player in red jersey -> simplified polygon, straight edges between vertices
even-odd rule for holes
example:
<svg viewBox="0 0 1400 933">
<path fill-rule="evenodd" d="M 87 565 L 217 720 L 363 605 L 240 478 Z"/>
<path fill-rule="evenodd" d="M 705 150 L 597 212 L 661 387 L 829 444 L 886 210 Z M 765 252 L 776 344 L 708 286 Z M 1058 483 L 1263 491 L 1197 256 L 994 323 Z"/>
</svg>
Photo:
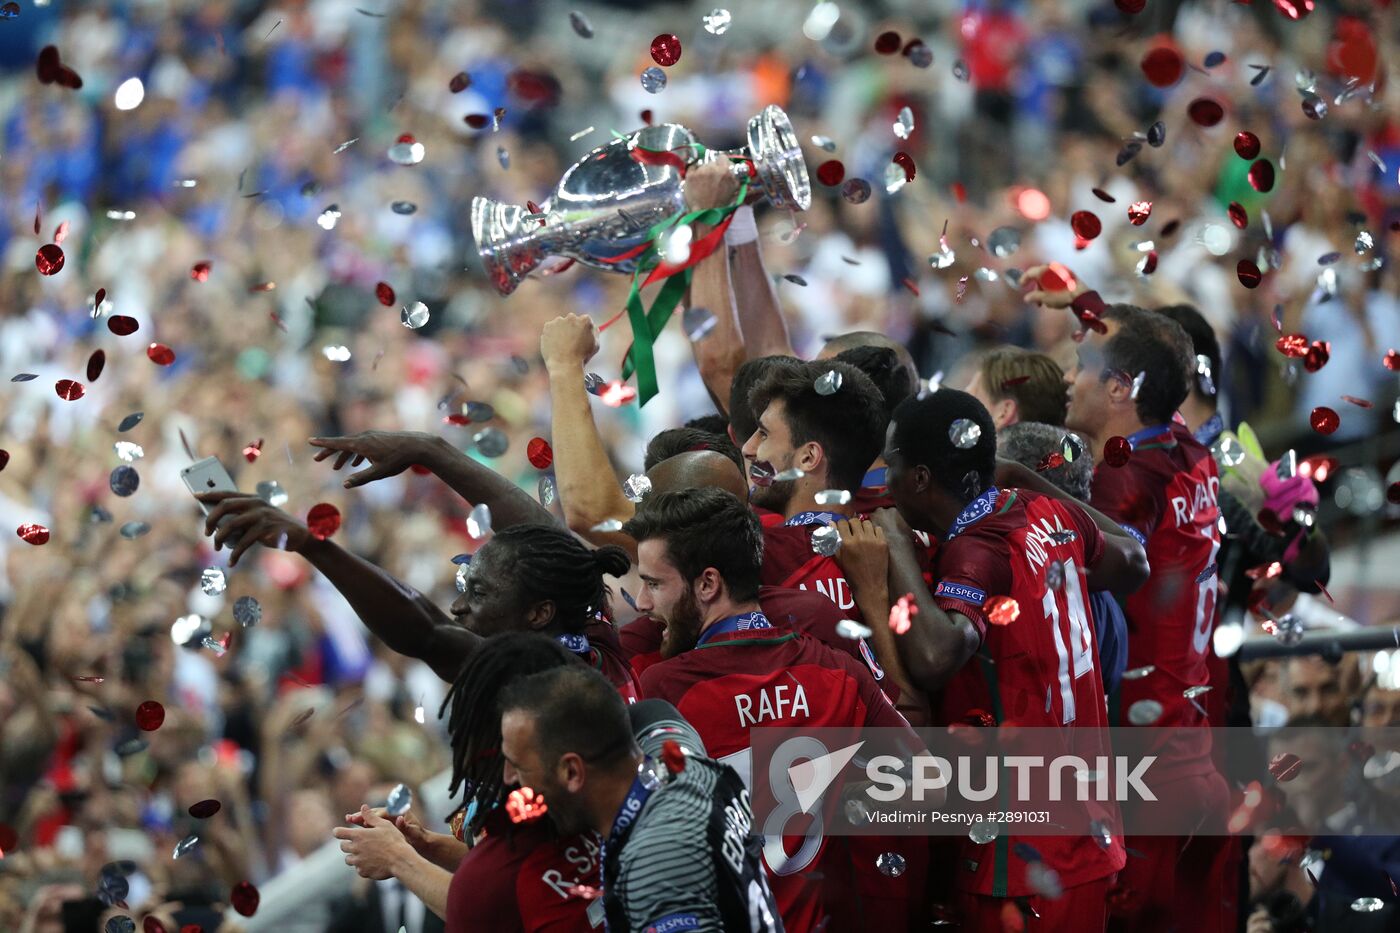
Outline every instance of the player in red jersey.
<svg viewBox="0 0 1400 933">
<path fill-rule="evenodd" d="M 750 729 L 757 726 L 807 726 L 814 727 L 907 726 L 862 664 L 806 636 L 773 625 L 758 606 L 763 540 L 758 519 L 737 499 L 715 489 L 669 493 L 650 499 L 626 528 L 639 543 L 639 561 L 644 588 L 637 605 L 665 625 L 664 660 L 642 673 L 643 694 L 669 700 L 695 726 L 712 756 L 731 765 L 750 783 Z M 765 859 L 786 929 L 800 933 L 818 929 L 828 915 L 829 929 L 853 929 L 861 920 L 887 930 L 908 929 L 922 888 L 927 842 L 923 839 L 823 838 L 817 826 L 799 841 L 770 838 L 765 845 Z M 874 863 L 880 852 L 899 852 L 910 868 L 899 879 L 882 876 Z"/>
<path fill-rule="evenodd" d="M 1207 717 L 1185 694 L 1190 688 L 1210 685 L 1208 658 L 1216 619 L 1219 479 L 1213 457 L 1173 416 L 1187 396 L 1195 361 L 1190 340 L 1180 325 L 1164 316 L 1128 305 L 1112 305 L 1101 312 L 1106 333 L 1089 333 L 1078 349 L 1078 365 L 1066 376 L 1070 386 L 1067 426 L 1087 436 L 1096 461 L 1091 501 L 1144 543 L 1153 572 L 1151 581 L 1125 601 L 1130 669 L 1145 670 L 1144 676 L 1124 679 L 1118 704 L 1120 725 L 1153 725 L 1171 737 L 1158 746 L 1157 774 L 1175 779 L 1157 796 L 1181 803 L 1183 825 L 1224 824 L 1229 789 L 1213 765 Z M 1234 927 L 1233 878 L 1226 877 L 1230 840 L 1218 837 L 1133 837 L 1128 844 L 1144 855 L 1131 860 L 1120 881 L 1125 893 L 1121 897 L 1132 929 L 1228 930 Z"/>
<path fill-rule="evenodd" d="M 749 399 L 759 415 L 756 429 L 743 448 L 750 479 L 752 505 L 775 510 L 784 516 L 783 525 L 764 528 L 763 581 L 767 585 L 817 591 L 830 599 L 853 621 L 868 626 L 880 669 L 902 696 L 915 694 L 904 675 L 887 628 L 890 605 L 887 585 L 853 586 L 838 558 L 821 553 L 813 538 L 821 528 L 855 516 L 848 492 L 859 487 L 867 469 L 880 453 L 887 416 L 878 387 L 856 367 L 833 360 L 774 367 L 754 388 Z M 842 533 L 851 534 L 854 527 L 846 524 Z"/>
<path fill-rule="evenodd" d="M 1090 515 L 1064 493 L 1044 494 L 1024 488 L 997 488 L 995 426 L 985 407 L 968 393 L 946 389 L 902 403 L 895 411 L 884 450 L 898 512 L 882 511 L 875 517 L 889 539 L 894 587 L 912 592 L 919 610 L 898 643 L 913 680 L 926 691 L 942 690 L 942 723 L 957 723 L 989 714 L 998 722 L 1024 726 L 1101 730 L 1107 722 L 1087 594 L 1090 589 L 1132 590 L 1146 579 L 1148 571 L 1142 548 L 1105 517 Z M 1092 812 L 1077 836 L 1018 837 L 1004 833 L 986 847 L 962 841 L 956 881 L 965 929 L 1001 931 L 1007 898 L 1027 898 L 1045 930 L 1101 931 L 1105 922 L 1105 895 L 1125 856 L 1120 838 L 1104 846 L 1091 835 Z M 933 572 L 938 585 L 931 595 L 925 586 L 904 522 L 942 538 Z M 1052 899 L 1028 876 L 1027 845 L 1057 874 L 1064 895 Z M 1013 600 L 1018 617 L 1004 625 L 1007 607 L 989 613 L 992 600 Z M 1064 735 L 1067 750 L 1075 736 Z"/>
<path fill-rule="evenodd" d="M 446 933 L 486 930 L 525 933 L 573 933 L 601 928 L 601 914 L 586 901 L 569 893 L 577 884 L 596 885 L 600 841 L 594 833 L 561 836 L 548 819 L 516 823 L 503 805 L 511 788 L 505 786 L 498 701 L 505 687 L 532 674 L 574 665 L 579 658 L 553 640 L 529 633 L 507 633 L 488 641 L 462 669 L 445 702 L 453 754 L 452 793 L 465 784 L 465 820 L 456 822 L 455 837 L 426 831 L 415 820 L 400 815 L 393 823 L 366 809 L 347 817 L 354 825 L 334 830 L 349 863 L 365 878 L 396 877 L 446 922 Z M 472 840 L 470 850 L 461 840 Z"/>
</svg>

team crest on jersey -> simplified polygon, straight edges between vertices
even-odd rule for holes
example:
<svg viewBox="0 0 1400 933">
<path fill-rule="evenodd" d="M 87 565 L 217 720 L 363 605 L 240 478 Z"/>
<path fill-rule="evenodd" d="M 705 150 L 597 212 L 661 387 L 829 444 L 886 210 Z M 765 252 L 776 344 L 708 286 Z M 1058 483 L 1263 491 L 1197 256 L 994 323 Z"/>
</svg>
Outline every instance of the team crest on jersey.
<svg viewBox="0 0 1400 933">
<path fill-rule="evenodd" d="M 884 679 L 885 673 L 879 664 L 865 639 L 862 638 L 858 640 L 858 647 L 862 657 L 871 671 L 877 681 Z"/>
<path fill-rule="evenodd" d="M 982 606 L 986 600 L 986 593 L 974 587 L 956 583 L 940 582 L 935 592 L 935 597 L 944 597 L 962 600 L 977 606 Z"/>
</svg>

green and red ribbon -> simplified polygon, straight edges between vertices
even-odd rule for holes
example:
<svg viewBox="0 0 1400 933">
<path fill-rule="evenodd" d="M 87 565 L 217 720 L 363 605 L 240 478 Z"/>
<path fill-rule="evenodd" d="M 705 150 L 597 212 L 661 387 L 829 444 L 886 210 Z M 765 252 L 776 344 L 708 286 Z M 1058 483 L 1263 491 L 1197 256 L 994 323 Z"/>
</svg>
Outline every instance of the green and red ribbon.
<svg viewBox="0 0 1400 933">
<path fill-rule="evenodd" d="M 680 213 L 658 223 L 651 228 L 642 244 L 606 261 L 616 263 L 639 257 L 625 308 L 599 329 L 607 329 L 626 312 L 632 328 L 633 342 L 623 361 L 622 379 L 636 374 L 639 405 L 645 405 L 659 390 L 653 350 L 654 344 L 689 287 L 694 267 L 722 246 L 725 233 L 737 208 L 743 204 L 747 195 L 749 180 L 742 178 L 736 200 L 727 206 Z M 665 261 L 656 247 L 659 237 L 668 230 L 693 223 L 712 225 L 714 229 L 693 244 L 686 262 L 674 264 Z M 650 150 L 634 147 L 633 156 L 642 163 L 673 165 L 684 175 L 685 162 L 673 152 Z M 641 288 L 665 281 L 649 308 L 644 307 L 640 295 Z M 750 163 L 750 178 L 755 171 Z"/>
</svg>

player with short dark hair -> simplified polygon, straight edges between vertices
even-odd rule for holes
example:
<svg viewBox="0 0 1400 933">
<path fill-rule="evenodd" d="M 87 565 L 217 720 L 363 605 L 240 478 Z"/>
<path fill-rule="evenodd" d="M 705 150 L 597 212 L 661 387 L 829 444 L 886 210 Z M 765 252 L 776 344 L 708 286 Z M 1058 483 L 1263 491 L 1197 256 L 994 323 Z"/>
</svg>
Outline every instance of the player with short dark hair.
<svg viewBox="0 0 1400 933">
<path fill-rule="evenodd" d="M 885 452 L 898 512 L 881 510 L 876 516 L 890 543 L 891 575 L 896 589 L 910 592 L 918 609 L 898 643 L 912 679 L 928 692 L 942 691 L 938 722 L 1014 721 L 1018 726 L 1099 730 L 1106 724 L 1100 666 L 1095 652 L 1086 592 L 1094 587 L 1127 593 L 1147 579 L 1148 568 L 1140 547 L 1103 516 L 1095 515 L 1024 468 L 997 468 L 995 427 L 988 411 L 970 394 L 945 388 L 922 398 L 907 400 L 894 412 Z M 1105 848 L 1088 835 L 1094 803 L 1078 836 L 1002 838 L 991 849 L 963 842 L 956 881 L 965 929 L 1000 931 L 1007 898 L 1027 899 L 1046 930 L 1102 930 L 1107 890 L 1126 857 L 1119 838 Z M 937 587 L 929 593 L 903 522 L 941 538 L 933 574 Z M 1061 898 L 1044 897 L 1028 876 L 1027 846 L 1056 873 L 1065 889 Z M 996 472 L 1019 474 L 1035 488 L 998 488 L 992 481 Z M 1064 735 L 1067 750 L 1075 737 Z"/>
<path fill-rule="evenodd" d="M 644 456 L 644 470 L 650 472 L 656 465 L 681 453 L 705 450 L 715 451 L 728 457 L 743 470 L 743 459 L 738 447 L 724 434 L 716 434 L 696 428 L 682 427 L 661 431 L 648 442 Z"/>
<path fill-rule="evenodd" d="M 918 371 L 908 350 L 901 344 L 883 335 L 870 332 L 856 332 L 834 338 L 824 347 L 818 359 L 832 358 L 855 366 L 867 375 L 877 387 L 884 402 L 886 420 L 898 404 L 918 391 L 920 386 Z M 888 495 L 886 463 L 878 456 L 867 470 L 859 489 L 853 492 L 852 506 L 856 514 L 868 514 L 879 508 L 890 507 L 894 504 Z"/>
<path fill-rule="evenodd" d="M 756 431 L 761 410 L 755 410 L 751 402 L 752 389 L 773 371 L 789 369 L 803 365 L 803 361 L 794 356 L 772 355 L 747 360 L 736 369 L 729 399 L 729 434 L 734 443 L 742 447 L 746 441 Z"/>
<path fill-rule="evenodd" d="M 674 709 L 666 711 L 662 728 L 645 728 L 643 739 L 654 762 L 648 766 L 627 709 L 600 676 L 577 666 L 543 672 L 514 682 L 500 699 L 501 754 L 505 761 L 505 779 L 543 795 L 549 819 L 564 833 L 596 832 L 603 840 L 603 873 L 588 886 L 600 883 L 607 929 L 616 933 L 669 930 L 724 931 L 739 929 L 770 933 L 784 929 L 762 870 L 757 838 L 746 831 L 753 819 L 747 792 L 734 770 L 704 756 L 703 744 Z M 668 737 L 681 759 L 679 765 L 663 751 Z M 651 770 L 664 767 L 669 777 L 661 778 Z"/>
<path fill-rule="evenodd" d="M 1101 314 L 1107 333 L 1090 332 L 1079 346 L 1077 367 L 1066 376 L 1071 391 L 1067 425 L 1089 438 L 1096 463 L 1092 503 L 1144 543 L 1153 573 L 1150 581 L 1123 602 L 1129 630 L 1128 668 L 1145 670 L 1144 676 L 1123 680 L 1117 710 L 1119 725 L 1148 725 L 1159 729 L 1163 739 L 1155 747 L 1158 797 L 1181 807 L 1186 825 L 1197 825 L 1196 817 L 1223 823 L 1230 793 L 1213 762 L 1208 717 L 1185 694 L 1193 687 L 1213 687 L 1209 657 L 1217 610 L 1219 532 L 1218 473 L 1213 457 L 1173 415 L 1187 398 L 1195 353 L 1183 328 L 1165 316 L 1127 305 L 1111 305 Z M 1144 855 L 1130 861 L 1119 881 L 1137 908 L 1130 922 L 1139 927 L 1149 921 L 1207 930 L 1230 921 L 1214 910 L 1204 919 L 1194 905 L 1203 898 L 1214 904 L 1232 900 L 1233 880 L 1227 876 L 1228 840 L 1205 837 L 1134 837 L 1129 844 Z M 1189 841 L 1194 880 L 1188 882 L 1180 860 Z"/>
<path fill-rule="evenodd" d="M 639 543 L 639 569 L 644 585 L 636 604 L 666 627 L 666 658 L 642 673 L 643 693 L 671 701 L 698 730 L 711 754 L 745 776 L 751 772 L 750 729 L 757 726 L 842 727 L 877 726 L 907 727 L 866 668 L 850 657 L 767 619 L 754 596 L 763 556 L 759 522 L 743 502 L 717 489 L 695 489 L 654 496 L 625 528 Z M 818 826 L 795 847 L 789 837 L 768 839 L 765 858 L 787 929 L 804 933 L 818 928 L 828 914 L 831 929 L 853 929 L 858 912 L 882 930 L 904 929 L 917 912 L 926 842 L 920 839 L 823 839 Z M 898 880 L 880 875 L 874 863 L 883 850 L 901 854 L 912 868 Z"/>
<path fill-rule="evenodd" d="M 1218 410 L 1219 388 L 1217 381 L 1224 378 L 1221 349 L 1214 329 L 1197 308 L 1187 303 L 1155 308 L 1156 312 L 1174 321 L 1181 326 L 1191 341 L 1194 359 L 1189 381 L 1190 390 L 1179 410 L 1188 428 L 1204 446 L 1209 447 L 1225 429 L 1224 421 Z"/>
</svg>

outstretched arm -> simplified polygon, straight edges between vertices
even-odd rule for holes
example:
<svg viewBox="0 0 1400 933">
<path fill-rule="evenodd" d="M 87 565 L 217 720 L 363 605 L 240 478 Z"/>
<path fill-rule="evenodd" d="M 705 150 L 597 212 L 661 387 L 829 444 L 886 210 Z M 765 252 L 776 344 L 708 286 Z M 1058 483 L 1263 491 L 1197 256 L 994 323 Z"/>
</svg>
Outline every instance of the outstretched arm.
<svg viewBox="0 0 1400 933">
<path fill-rule="evenodd" d="M 747 359 L 773 355 L 795 355 L 776 291 L 764 263 L 751 208 L 747 206 L 739 209 L 726 237 L 730 248 L 730 271 L 737 300 L 738 313 Z"/>
<path fill-rule="evenodd" d="M 555 476 L 559 499 L 569 529 L 594 545 L 617 544 L 625 547 L 635 562 L 637 545 L 630 537 L 617 532 L 594 532 L 594 527 L 608 519 L 627 521 L 636 510 L 622 491 L 596 425 L 584 381 L 584 365 L 598 351 L 596 324 L 586 315 L 569 314 L 546 323 L 541 336 L 541 352 L 550 378 Z"/>
<path fill-rule="evenodd" d="M 394 652 L 426 662 L 445 681 L 452 682 L 471 653 L 480 645 L 481 638 L 453 620 L 425 596 L 373 564 L 328 541 L 315 539 L 303 524 L 255 496 L 215 491 L 197 497 L 213 507 L 206 518 L 205 533 L 213 536 L 215 548 L 230 547 L 230 567 L 235 566 L 250 547 L 257 543 L 299 553 L 326 578 L 346 599 L 368 629 Z M 236 544 L 228 539 L 236 532 L 238 536 Z"/>
<path fill-rule="evenodd" d="M 692 275 L 688 307 L 708 309 L 715 321 L 700 338 L 691 342 L 698 369 L 707 389 L 721 412 L 727 412 L 729 394 L 735 372 L 745 359 L 745 340 L 740 328 L 730 270 L 728 248 L 722 244 L 697 264 Z M 737 195 L 738 183 L 729 170 L 729 163 L 724 161 L 694 167 L 688 172 L 685 182 L 685 195 L 689 209 L 700 210 L 721 207 L 732 202 Z M 693 225 L 694 240 L 699 240 L 712 232 L 713 226 L 698 223 Z"/>
<path fill-rule="evenodd" d="M 336 455 L 333 469 L 339 470 L 347 464 L 358 466 L 368 459 L 372 465 L 346 477 L 345 488 L 354 488 L 376 480 L 396 475 L 415 465 L 427 468 L 465 500 L 473 504 L 485 503 L 491 510 L 493 527 L 503 528 L 522 523 L 555 523 L 555 517 L 528 494 L 506 478 L 462 453 L 442 438 L 421 432 L 366 431 L 352 436 L 310 439 L 311 445 L 323 448 L 316 456 L 317 462 Z"/>
</svg>

